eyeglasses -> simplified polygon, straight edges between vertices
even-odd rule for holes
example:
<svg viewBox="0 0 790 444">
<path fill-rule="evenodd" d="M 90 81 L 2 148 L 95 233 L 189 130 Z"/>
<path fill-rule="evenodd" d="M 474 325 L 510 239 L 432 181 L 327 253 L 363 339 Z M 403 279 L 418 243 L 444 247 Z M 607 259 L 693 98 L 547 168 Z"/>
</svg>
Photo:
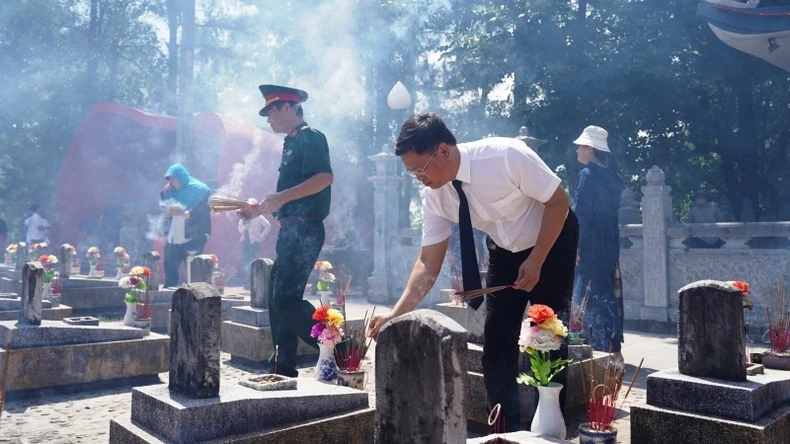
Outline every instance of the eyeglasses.
<svg viewBox="0 0 790 444">
<path fill-rule="evenodd" d="M 425 173 L 425 171 L 431 161 L 435 155 L 438 151 L 438 146 L 431 155 L 428 160 L 424 165 L 424 166 L 416 170 L 412 170 L 406 169 L 406 172 L 409 176 L 414 177 L 423 176 Z"/>
</svg>

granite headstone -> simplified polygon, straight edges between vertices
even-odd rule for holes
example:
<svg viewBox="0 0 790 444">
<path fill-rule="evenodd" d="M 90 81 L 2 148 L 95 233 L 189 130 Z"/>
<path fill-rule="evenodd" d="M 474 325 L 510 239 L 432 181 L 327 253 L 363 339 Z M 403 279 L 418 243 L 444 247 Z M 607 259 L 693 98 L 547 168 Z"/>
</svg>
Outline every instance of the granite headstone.
<svg viewBox="0 0 790 444">
<path fill-rule="evenodd" d="M 256 308 L 269 309 L 269 296 L 271 271 L 273 264 L 273 260 L 266 258 L 256 258 L 251 265 L 251 286 L 250 288 L 251 306 Z"/>
<path fill-rule="evenodd" d="M 41 324 L 43 308 L 42 307 L 43 275 L 44 269 L 40 262 L 35 261 L 26 263 L 23 269 L 21 301 L 21 307 L 19 320 L 19 324 L 26 325 L 35 325 L 37 326 Z"/>
<path fill-rule="evenodd" d="M 210 255 L 206 254 L 202 254 L 194 257 L 191 263 L 191 283 L 197 283 L 201 282 L 206 283 L 212 283 L 212 277 L 214 269 L 214 264 Z"/>
<path fill-rule="evenodd" d="M 724 282 L 709 280 L 695 282 L 684 287 L 679 291 L 678 326 L 678 360 L 679 370 L 682 374 L 690 376 L 714 378 L 732 381 L 746 381 L 743 306 L 743 295 L 738 289 Z"/>
<path fill-rule="evenodd" d="M 160 257 L 159 253 L 155 251 L 152 251 L 145 254 L 144 259 L 144 266 L 148 267 L 151 271 L 151 275 L 149 279 L 149 289 L 156 291 L 159 290 L 160 282 Z"/>
<path fill-rule="evenodd" d="M 220 383 L 220 341 L 221 317 L 221 298 L 216 288 L 208 283 L 200 282 L 186 285 L 179 288 L 172 297 L 171 316 L 170 355 L 169 388 L 190 398 L 209 398 L 218 396 Z"/>
<path fill-rule="evenodd" d="M 467 430 L 466 401 L 467 391 L 467 333 L 459 324 L 448 317 L 432 310 L 419 310 L 396 318 L 387 324 L 379 334 L 376 350 L 376 444 L 420 443 L 425 444 L 466 443 Z"/>
</svg>

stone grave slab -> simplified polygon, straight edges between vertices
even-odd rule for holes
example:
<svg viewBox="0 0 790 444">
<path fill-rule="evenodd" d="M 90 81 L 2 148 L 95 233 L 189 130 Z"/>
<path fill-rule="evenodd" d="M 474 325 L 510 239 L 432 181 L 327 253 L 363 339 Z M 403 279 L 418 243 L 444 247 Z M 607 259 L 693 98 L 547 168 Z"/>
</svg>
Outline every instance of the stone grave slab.
<svg viewBox="0 0 790 444">
<path fill-rule="evenodd" d="M 467 444 L 545 444 L 568 443 L 572 441 L 561 440 L 553 438 L 544 437 L 528 431 L 521 431 L 517 432 L 490 435 L 485 437 L 471 439 L 467 440 Z"/>
<path fill-rule="evenodd" d="M 122 340 L 106 342 L 25 348 L 11 348 L 7 389 L 12 396 L 15 391 L 50 388 L 70 388 L 77 390 L 96 382 L 139 378 L 144 377 L 155 379 L 168 369 L 169 340 L 167 336 L 152 333 L 140 339 Z M 0 353 L 0 362 L 4 361 L 6 352 L 4 349 Z M 66 326 L 61 320 L 56 323 Z"/>
<path fill-rule="evenodd" d="M 715 444 L 726 443 L 749 444 L 785 444 L 790 442 L 790 404 L 781 407 L 753 422 L 745 422 L 700 415 L 642 404 L 631 406 L 630 412 L 631 424 L 631 442 L 642 444 Z"/>
<path fill-rule="evenodd" d="M 164 385 L 135 388 L 132 394 L 132 404 L 131 421 L 149 430 L 156 430 L 163 438 L 176 443 L 191 443 L 249 433 L 287 425 L 293 425 L 312 420 L 369 408 L 368 393 L 344 387 L 329 385 L 307 378 L 299 380 L 299 389 L 291 391 L 257 391 L 234 384 L 220 387 L 218 397 L 199 399 L 190 398 L 171 391 Z"/>
<path fill-rule="evenodd" d="M 58 321 L 73 315 L 73 311 L 71 307 L 61 304 L 55 307 L 51 307 L 50 301 L 43 301 L 42 318 L 44 320 Z M 18 320 L 20 314 L 20 310 L 0 310 L 0 321 Z"/>
<path fill-rule="evenodd" d="M 752 422 L 758 419 L 790 401 L 790 372 L 770 370 L 765 374 L 746 377 L 747 381 L 739 382 L 708 378 L 701 378 L 684 375 L 675 370 L 663 370 L 647 376 L 647 403 L 651 406 L 731 419 Z"/>
<path fill-rule="evenodd" d="M 241 361 L 249 365 L 265 365 L 274 352 L 270 326 L 257 327 L 232 321 L 222 322 L 221 351 L 231 354 L 232 359 Z M 297 351 L 297 356 L 317 355 L 318 351 L 299 339 Z M 360 331 L 364 328 L 363 319 L 349 319 L 347 323 L 348 328 Z"/>
<path fill-rule="evenodd" d="M 76 315 L 121 314 L 125 311 L 124 295 L 126 291 L 118 286 L 118 280 L 108 278 L 96 279 L 79 276 L 73 276 L 68 279 L 63 279 L 61 290 L 61 303 L 71 307 Z"/>
<path fill-rule="evenodd" d="M 231 313 L 231 319 L 233 322 L 256 327 L 261 327 L 270 326 L 269 309 L 258 308 L 250 306 L 240 306 L 232 308 Z"/>
<path fill-rule="evenodd" d="M 231 437 L 225 437 L 212 443 L 233 444 L 276 444 L 309 443 L 316 441 L 316 437 L 320 437 L 320 443 L 367 444 L 371 444 L 375 425 L 375 409 L 368 408 L 325 418 L 303 422 L 297 425 L 289 425 Z M 128 418 L 111 419 L 110 428 L 110 444 L 168 444 L 174 442 L 169 440 L 164 441 L 159 436 L 155 436 L 136 425 Z"/>
<path fill-rule="evenodd" d="M 19 325 L 14 321 L 0 321 L 0 344 L 8 344 L 9 334 L 11 338 L 11 350 L 23 348 L 74 345 L 79 344 L 102 343 L 140 339 L 144 337 L 144 330 L 131 327 L 119 326 L 93 326 L 71 325 L 57 321 L 44 321 L 38 326 Z"/>
<path fill-rule="evenodd" d="M 464 306 L 456 305 L 450 302 L 443 302 L 436 305 L 434 309 L 439 312 L 449 317 L 461 325 L 468 333 L 469 341 L 475 343 L 484 344 L 484 327 L 486 315 L 486 308 L 485 302 L 476 310 Z"/>
</svg>

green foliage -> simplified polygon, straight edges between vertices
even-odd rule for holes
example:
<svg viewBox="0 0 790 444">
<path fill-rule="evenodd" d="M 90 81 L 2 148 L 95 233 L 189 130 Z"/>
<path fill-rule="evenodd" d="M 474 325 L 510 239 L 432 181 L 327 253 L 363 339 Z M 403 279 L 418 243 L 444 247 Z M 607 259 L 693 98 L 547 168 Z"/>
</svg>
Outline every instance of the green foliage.
<svg viewBox="0 0 790 444">
<path fill-rule="evenodd" d="M 568 365 L 574 360 L 559 358 L 555 360 L 551 360 L 549 356 L 549 352 L 536 350 L 529 347 L 526 352 L 530 357 L 530 367 L 533 375 L 523 373 L 518 375 L 517 382 L 523 384 L 527 384 L 533 386 L 548 386 L 552 379 Z"/>
</svg>

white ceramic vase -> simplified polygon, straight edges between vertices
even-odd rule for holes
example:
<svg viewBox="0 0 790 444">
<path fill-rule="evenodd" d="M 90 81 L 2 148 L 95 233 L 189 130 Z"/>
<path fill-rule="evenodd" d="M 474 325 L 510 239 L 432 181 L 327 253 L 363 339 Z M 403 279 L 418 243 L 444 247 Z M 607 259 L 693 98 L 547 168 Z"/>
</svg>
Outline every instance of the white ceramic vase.
<svg viewBox="0 0 790 444">
<path fill-rule="evenodd" d="M 49 283 L 44 283 L 43 286 L 42 296 L 42 300 L 48 300 L 51 289 L 51 282 Z"/>
<path fill-rule="evenodd" d="M 96 274 L 96 265 L 90 265 L 89 276 L 95 276 Z"/>
<path fill-rule="evenodd" d="M 545 437 L 550 437 L 564 440 L 566 436 L 566 427 L 561 409 L 560 410 L 559 397 L 563 385 L 558 383 L 549 383 L 549 386 L 538 386 L 539 400 L 537 408 L 531 424 L 531 431 Z"/>
<path fill-rule="evenodd" d="M 315 368 L 315 379 L 322 382 L 335 382 L 338 376 L 338 371 L 334 354 L 334 345 L 319 343 L 319 357 L 318 362 Z"/>
<path fill-rule="evenodd" d="M 326 307 L 331 307 L 331 302 L 330 298 L 331 294 L 331 291 L 319 291 L 317 292 L 320 298 L 321 306 Z"/>
<path fill-rule="evenodd" d="M 116 280 L 120 280 L 123 276 L 122 268 L 118 267 L 117 270 L 117 272 L 115 278 Z"/>
<path fill-rule="evenodd" d="M 131 327 L 135 327 L 136 302 L 125 302 L 126 306 L 126 311 L 123 320 L 123 325 Z"/>
</svg>

